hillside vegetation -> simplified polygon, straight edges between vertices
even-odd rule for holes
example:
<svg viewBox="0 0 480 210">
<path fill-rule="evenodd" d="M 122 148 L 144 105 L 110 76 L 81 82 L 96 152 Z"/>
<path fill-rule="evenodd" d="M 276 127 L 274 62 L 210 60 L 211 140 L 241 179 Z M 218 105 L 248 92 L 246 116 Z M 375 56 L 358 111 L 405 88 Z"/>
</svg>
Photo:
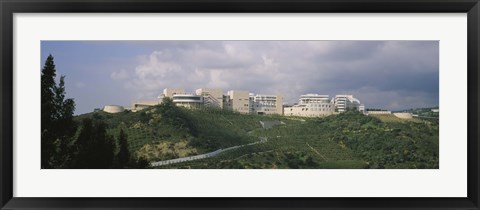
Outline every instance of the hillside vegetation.
<svg viewBox="0 0 480 210">
<path fill-rule="evenodd" d="M 382 120 L 353 111 L 321 118 L 302 118 L 298 117 L 249 115 L 214 109 L 197 109 L 193 110 L 176 107 L 169 99 L 160 105 L 134 113 L 128 112 L 113 114 L 98 112 L 77 116 L 75 120 L 80 121 L 85 118 L 99 119 L 107 124 L 107 132 L 116 137 L 121 129 L 128 135 L 128 144 L 132 155 L 146 159 L 151 162 L 191 156 L 239 145 L 244 145 L 265 140 L 259 143 L 230 150 L 213 157 L 192 161 L 160 166 L 157 168 L 438 168 L 439 163 L 438 154 L 438 122 L 418 120 Z M 279 121 L 283 123 L 265 130 L 259 121 Z"/>
</svg>

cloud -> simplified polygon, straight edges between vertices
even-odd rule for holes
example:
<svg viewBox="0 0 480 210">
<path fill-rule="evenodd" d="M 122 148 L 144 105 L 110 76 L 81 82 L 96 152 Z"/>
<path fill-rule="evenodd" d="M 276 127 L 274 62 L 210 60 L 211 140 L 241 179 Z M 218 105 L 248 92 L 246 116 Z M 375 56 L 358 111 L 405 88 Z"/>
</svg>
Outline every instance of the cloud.
<svg viewBox="0 0 480 210">
<path fill-rule="evenodd" d="M 210 87 L 223 88 L 227 88 L 228 86 L 228 84 L 222 76 L 223 71 L 221 70 L 217 70 L 213 69 L 215 70 L 210 70 L 209 75 L 210 75 L 209 82 L 206 86 Z"/>
<path fill-rule="evenodd" d="M 117 72 L 113 72 L 110 74 L 110 78 L 116 81 L 119 81 L 128 79 L 129 76 L 127 71 L 123 69 Z"/>
<path fill-rule="evenodd" d="M 111 79 L 124 81 L 124 86 L 137 92 L 139 97 L 157 97 L 165 87 L 183 87 L 190 92 L 203 87 L 222 88 L 225 92 L 232 89 L 248 90 L 254 93 L 283 95 L 286 101 L 290 103 L 296 102 L 300 94 L 311 93 L 328 94 L 332 97 L 336 94 L 354 94 L 369 107 L 397 109 L 438 104 L 439 74 L 438 41 L 432 41 L 160 41 L 153 42 L 156 49 L 147 54 L 138 56 L 136 68 L 111 73 Z"/>
</svg>

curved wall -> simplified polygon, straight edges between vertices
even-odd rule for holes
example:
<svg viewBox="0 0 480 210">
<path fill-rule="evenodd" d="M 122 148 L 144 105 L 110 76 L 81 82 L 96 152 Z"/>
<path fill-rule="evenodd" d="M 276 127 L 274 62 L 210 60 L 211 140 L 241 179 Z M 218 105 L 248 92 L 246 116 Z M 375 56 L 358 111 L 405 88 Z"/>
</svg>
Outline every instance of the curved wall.
<svg viewBox="0 0 480 210">
<path fill-rule="evenodd" d="M 125 110 L 124 107 L 116 105 L 106 105 L 103 109 L 104 112 L 111 113 L 119 113 L 124 111 Z"/>
</svg>

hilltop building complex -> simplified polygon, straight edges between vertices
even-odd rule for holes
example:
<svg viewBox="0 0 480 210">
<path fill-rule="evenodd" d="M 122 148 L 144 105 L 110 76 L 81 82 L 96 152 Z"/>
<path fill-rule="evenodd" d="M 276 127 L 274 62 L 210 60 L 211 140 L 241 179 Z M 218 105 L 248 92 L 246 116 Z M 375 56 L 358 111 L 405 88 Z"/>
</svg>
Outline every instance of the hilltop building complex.
<svg viewBox="0 0 480 210">
<path fill-rule="evenodd" d="M 283 96 L 275 95 L 254 94 L 244 90 L 229 90 L 225 95 L 222 89 L 208 88 L 202 88 L 198 89 L 193 93 L 188 93 L 182 88 L 165 88 L 157 100 L 139 101 L 132 102 L 132 108 L 125 108 L 125 110 L 130 110 L 134 112 L 142 109 L 160 104 L 164 98 L 168 97 L 178 106 L 195 109 L 204 107 L 228 110 L 246 114 L 250 113 L 262 115 L 274 114 L 290 116 L 297 116 L 316 117 L 332 115 L 332 114 L 344 112 L 348 109 L 355 109 L 364 112 L 364 107 L 359 100 L 350 95 L 337 95 L 331 99 L 329 95 L 309 94 L 301 95 L 297 104 L 291 105 L 283 105 Z M 119 106 L 105 106 L 104 111 L 111 113 L 118 113 L 124 110 Z"/>
</svg>

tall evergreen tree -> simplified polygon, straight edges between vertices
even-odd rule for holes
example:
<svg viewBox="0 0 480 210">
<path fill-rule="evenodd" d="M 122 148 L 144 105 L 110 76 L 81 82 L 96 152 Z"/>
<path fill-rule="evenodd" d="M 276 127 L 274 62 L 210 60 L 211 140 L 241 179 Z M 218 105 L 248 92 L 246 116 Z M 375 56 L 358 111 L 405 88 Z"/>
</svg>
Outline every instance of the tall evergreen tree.
<svg viewBox="0 0 480 210">
<path fill-rule="evenodd" d="M 120 168 L 124 168 L 129 164 L 130 160 L 130 153 L 128 145 L 127 136 L 123 130 L 122 128 L 120 131 L 118 142 L 119 140 L 119 151 L 117 155 L 117 158 L 119 165 Z"/>
<path fill-rule="evenodd" d="M 49 55 L 42 70 L 41 81 L 41 168 L 51 168 L 51 159 L 55 149 L 54 144 L 55 138 L 52 131 L 54 115 L 54 105 L 53 101 L 55 95 L 54 91 L 55 85 L 55 79 L 56 73 L 55 66 L 52 55 Z"/>
<path fill-rule="evenodd" d="M 106 125 L 103 121 L 99 120 L 92 120 L 91 118 L 87 118 L 83 120 L 80 132 L 78 137 L 75 143 L 76 152 L 76 156 L 71 167 L 76 168 L 94 169 L 98 169 L 113 168 L 115 147 L 115 143 L 113 137 L 107 134 L 106 129 Z"/>
<path fill-rule="evenodd" d="M 68 145 L 76 129 L 76 126 L 73 120 L 73 114 L 75 107 L 74 99 L 65 99 L 65 88 L 64 75 L 60 79 L 58 87 L 55 81 L 56 72 L 53 55 L 49 55 L 45 62 L 44 66 L 41 73 L 41 168 L 54 168 L 63 167 L 69 153 L 68 149 Z"/>
<path fill-rule="evenodd" d="M 74 146 L 75 150 L 75 154 L 76 154 L 72 164 L 71 165 L 72 168 L 88 168 L 87 166 L 89 158 L 89 153 L 88 149 L 94 146 L 90 145 L 92 144 L 91 139 L 93 135 L 94 131 L 93 130 L 93 120 L 89 118 L 87 118 L 82 121 L 80 128 L 80 132 L 75 142 Z"/>
</svg>

